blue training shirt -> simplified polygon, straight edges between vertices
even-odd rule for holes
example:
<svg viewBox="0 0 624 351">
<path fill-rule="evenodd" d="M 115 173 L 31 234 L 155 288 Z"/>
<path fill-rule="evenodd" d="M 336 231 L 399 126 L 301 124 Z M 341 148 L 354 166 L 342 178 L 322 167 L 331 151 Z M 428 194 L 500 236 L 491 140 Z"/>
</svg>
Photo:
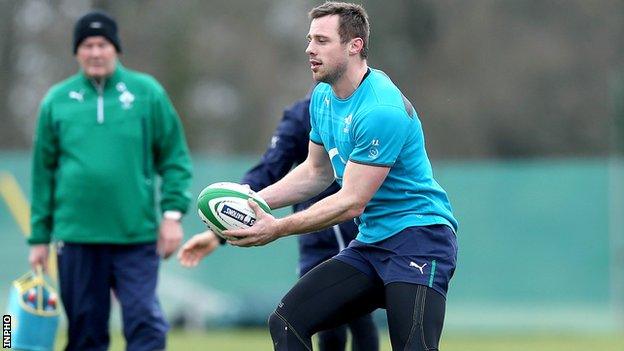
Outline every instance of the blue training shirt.
<svg viewBox="0 0 624 351">
<path fill-rule="evenodd" d="M 359 233 L 356 239 L 362 242 L 371 243 L 385 239 L 408 227 L 438 224 L 445 224 L 457 231 L 457 222 L 452 213 L 451 205 L 445 192 L 433 177 L 431 165 L 426 152 L 422 128 L 416 112 L 411 104 L 402 94 L 386 74 L 379 70 L 373 69 L 349 98 L 343 99 L 337 98 L 329 84 L 321 83 L 313 90 L 310 107 L 311 123 L 310 141 L 324 146 L 329 155 L 337 182 L 341 185 L 347 161 L 374 166 L 390 167 L 389 174 L 366 207 L 359 219 Z"/>
</svg>

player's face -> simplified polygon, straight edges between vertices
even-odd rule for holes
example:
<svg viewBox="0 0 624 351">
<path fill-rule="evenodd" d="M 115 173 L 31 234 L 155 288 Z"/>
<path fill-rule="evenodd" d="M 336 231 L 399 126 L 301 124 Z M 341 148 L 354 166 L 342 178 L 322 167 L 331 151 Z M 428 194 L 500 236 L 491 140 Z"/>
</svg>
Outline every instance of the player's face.
<svg viewBox="0 0 624 351">
<path fill-rule="evenodd" d="M 87 77 L 98 79 L 106 77 L 112 74 L 115 69 L 117 54 L 114 45 L 102 36 L 94 36 L 88 37 L 77 47 L 76 59 Z"/>
<path fill-rule="evenodd" d="M 348 58 L 347 44 L 342 44 L 340 38 L 338 31 L 339 25 L 339 15 L 331 15 L 313 19 L 311 22 L 310 29 L 307 37 L 309 42 L 306 51 L 309 57 L 310 68 L 316 81 L 332 84 L 340 79 L 344 74 L 347 68 Z"/>
</svg>

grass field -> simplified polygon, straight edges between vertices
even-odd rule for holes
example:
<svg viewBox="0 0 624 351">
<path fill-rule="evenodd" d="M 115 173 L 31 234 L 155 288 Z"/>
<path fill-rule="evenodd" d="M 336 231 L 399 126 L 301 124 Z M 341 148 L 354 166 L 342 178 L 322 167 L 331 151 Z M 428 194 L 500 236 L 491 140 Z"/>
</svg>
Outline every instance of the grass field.
<svg viewBox="0 0 624 351">
<path fill-rule="evenodd" d="M 444 336 L 440 349 L 444 351 L 588 351 L 624 351 L 624 336 L 620 334 L 591 334 L 573 333 L 553 334 L 539 333 L 535 334 L 529 333 L 499 334 L 501 333 L 457 334 L 450 333 Z M 213 350 L 218 351 L 272 351 L 271 343 L 268 331 L 264 330 L 252 329 L 254 330 L 241 330 L 197 331 L 188 332 L 182 331 L 172 331 L 169 335 L 168 350 L 175 351 Z M 125 346 L 121 334 L 113 334 L 110 351 L 123 351 Z M 382 351 L 391 351 L 387 332 L 382 330 Z M 64 343 L 64 337 L 58 337 L 56 350 L 61 350 Z"/>
</svg>

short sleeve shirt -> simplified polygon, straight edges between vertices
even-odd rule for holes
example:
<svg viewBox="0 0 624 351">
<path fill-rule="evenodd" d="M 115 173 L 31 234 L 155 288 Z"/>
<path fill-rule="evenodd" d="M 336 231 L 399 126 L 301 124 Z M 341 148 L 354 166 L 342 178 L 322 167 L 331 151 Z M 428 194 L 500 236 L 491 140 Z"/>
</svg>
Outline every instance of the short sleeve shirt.
<svg viewBox="0 0 624 351">
<path fill-rule="evenodd" d="M 391 168 L 388 175 L 359 218 L 359 232 L 357 240 L 368 243 L 376 242 L 389 237 L 408 227 L 438 224 L 445 224 L 457 231 L 457 222 L 452 213 L 452 209 L 446 193 L 433 177 L 432 168 L 425 149 L 422 127 L 415 109 L 383 71 L 373 69 L 349 98 L 341 99 L 334 94 L 329 84 L 319 83 L 313 92 L 310 107 L 311 124 L 310 141 L 324 146 L 329 155 L 337 182 L 342 185 L 343 174 L 348 161 L 374 166 Z"/>
</svg>

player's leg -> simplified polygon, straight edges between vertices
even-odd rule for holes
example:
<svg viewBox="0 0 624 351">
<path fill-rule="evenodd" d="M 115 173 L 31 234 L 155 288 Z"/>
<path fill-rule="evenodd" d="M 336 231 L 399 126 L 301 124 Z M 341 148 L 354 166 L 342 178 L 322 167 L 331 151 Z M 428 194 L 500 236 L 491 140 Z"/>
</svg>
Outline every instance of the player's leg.
<svg viewBox="0 0 624 351">
<path fill-rule="evenodd" d="M 347 329 L 351 332 L 352 338 L 352 351 L 379 351 L 379 338 L 377 329 L 372 319 L 372 314 L 367 314 L 349 322 L 348 324 L 331 329 L 318 332 L 319 350 L 324 351 L 345 350 L 347 342 Z"/>
<path fill-rule="evenodd" d="M 311 337 L 316 332 L 341 325 L 364 314 L 369 313 L 383 303 L 384 291 L 382 282 L 375 279 L 350 265 L 334 258 L 329 260 L 315 268 L 300 279 L 294 287 L 287 293 L 269 319 L 269 326 L 275 350 L 282 351 L 312 350 Z"/>
<path fill-rule="evenodd" d="M 319 351 L 340 351 L 345 350 L 347 339 L 347 329 L 345 324 L 328 330 L 323 330 L 317 333 L 318 337 Z"/>
<path fill-rule="evenodd" d="M 315 267 L 336 255 L 344 246 L 345 239 L 341 236 L 339 243 L 337 232 L 341 233 L 337 224 L 336 226 L 332 227 L 305 235 L 298 236 L 299 250 L 299 264 L 298 269 L 300 274 L 300 278 Z M 344 351 L 347 343 L 347 325 L 342 325 L 334 328 L 317 332 L 319 351 Z M 357 226 L 351 231 L 357 233 Z"/>
<path fill-rule="evenodd" d="M 166 336 L 169 326 L 165 320 L 158 300 L 156 295 L 159 261 L 155 242 L 150 244 L 128 245 L 119 245 L 115 246 L 114 263 L 114 283 L 113 288 L 120 303 L 122 314 L 124 335 L 126 339 L 127 351 L 154 350 L 164 350 L 166 345 Z"/>
<path fill-rule="evenodd" d="M 429 351 L 438 350 L 439 341 L 443 326 L 445 311 L 445 298 L 439 293 L 433 289 L 423 285 L 409 283 L 397 282 L 386 285 L 386 305 L 390 337 L 393 350 L 410 351 Z"/>
<path fill-rule="evenodd" d="M 90 245 L 58 243 L 58 268 L 61 297 L 67 317 L 68 327 L 68 337 L 66 351 L 81 350 L 107 350 L 109 343 L 109 332 L 108 325 L 110 310 L 110 256 L 106 245 Z"/>
<path fill-rule="evenodd" d="M 377 328 L 374 322 L 371 314 L 367 314 L 348 323 L 349 330 L 351 331 L 352 337 L 352 351 L 379 351 L 379 338 Z"/>
<path fill-rule="evenodd" d="M 394 350 L 437 350 L 445 313 L 445 294 L 455 269 L 457 251 L 456 238 L 451 228 L 445 225 L 432 225 L 419 227 L 409 227 L 383 241 L 369 247 L 370 254 L 367 256 L 385 284 L 386 295 L 386 305 L 391 342 Z"/>
</svg>

